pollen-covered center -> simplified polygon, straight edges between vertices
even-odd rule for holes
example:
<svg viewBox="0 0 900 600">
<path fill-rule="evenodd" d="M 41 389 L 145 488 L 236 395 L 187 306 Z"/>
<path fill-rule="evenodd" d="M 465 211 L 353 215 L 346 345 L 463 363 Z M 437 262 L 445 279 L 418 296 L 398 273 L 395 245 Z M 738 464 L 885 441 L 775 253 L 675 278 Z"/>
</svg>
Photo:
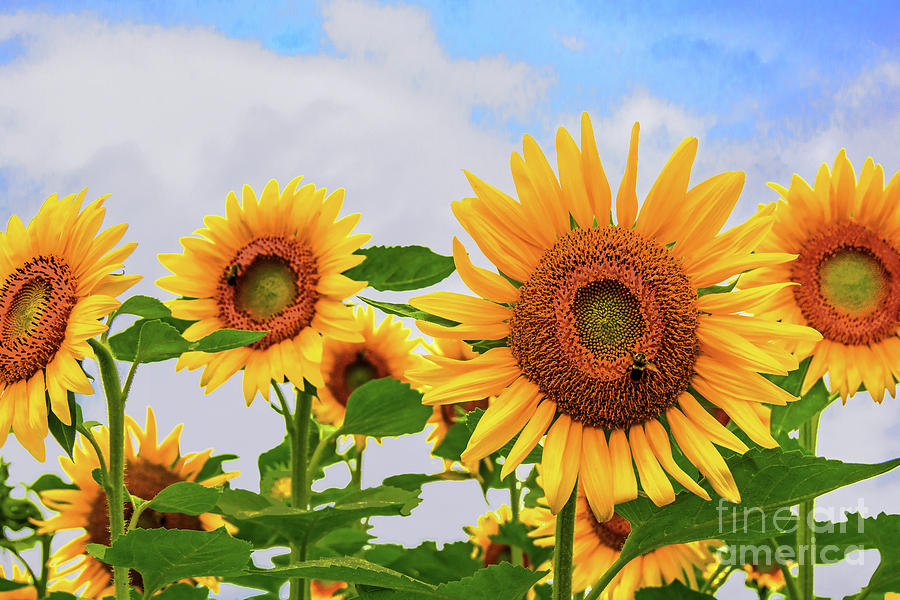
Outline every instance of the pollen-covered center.
<svg viewBox="0 0 900 600">
<path fill-rule="evenodd" d="M 554 246 L 547 250 L 527 282 L 522 285 L 510 324 L 509 347 L 524 374 L 566 414 L 585 425 L 609 429 L 622 428 L 652 419 L 675 403 L 679 394 L 688 388 L 698 350 L 696 295 L 682 268 L 665 247 L 634 232 L 616 227 L 577 229 L 559 238 Z"/>
<path fill-rule="evenodd" d="M 161 465 L 139 458 L 126 461 L 125 484 L 130 493 L 145 500 L 153 499 L 159 492 L 170 485 L 185 480 L 180 475 Z M 146 529 L 164 528 L 169 529 L 203 530 L 202 522 L 199 516 L 176 513 L 162 513 L 149 509 L 142 512 L 138 520 L 138 527 Z M 98 493 L 91 505 L 91 510 L 86 528 L 89 543 L 96 543 L 108 546 L 110 542 L 110 530 L 108 505 L 105 495 Z M 141 575 L 135 571 L 130 571 L 131 584 L 142 588 Z M 126 502 L 124 506 L 125 523 L 129 522 L 133 513 L 133 504 Z M 107 570 L 111 573 L 110 565 L 102 563 Z"/>
<path fill-rule="evenodd" d="M 297 239 L 282 237 L 263 237 L 254 240 L 239 250 L 221 273 L 215 297 L 219 310 L 219 318 L 230 328 L 249 330 L 269 330 L 268 334 L 250 347 L 257 350 L 263 350 L 286 339 L 293 338 L 309 325 L 315 315 L 315 305 L 319 297 L 317 289 L 319 276 L 316 260 L 308 246 Z"/>
<path fill-rule="evenodd" d="M 894 334 L 900 314 L 900 255 L 893 245 L 861 225 L 852 222 L 833 226 L 807 240 L 792 268 L 792 279 L 800 284 L 793 289 L 797 303 L 807 322 L 830 340 L 845 344 L 858 345 L 876 343 Z"/>
<path fill-rule="evenodd" d="M 65 261 L 54 255 L 33 257 L 7 276 L 0 289 L 0 377 L 7 385 L 28 379 L 51 362 L 64 341 L 70 314 L 77 302 L 77 283 Z"/>
<path fill-rule="evenodd" d="M 624 545 L 627 538 L 631 531 L 630 522 L 616 513 L 615 512 L 609 521 L 600 523 L 594 516 L 590 508 L 587 508 L 588 518 L 591 524 L 593 532 L 601 544 L 616 551 L 620 551 Z"/>
<path fill-rule="evenodd" d="M 389 376 L 391 372 L 386 361 L 377 353 L 371 351 L 361 344 L 348 344 L 335 358 L 333 368 L 325 376 L 326 387 L 338 403 L 345 407 L 349 398 L 353 391 L 369 381 Z"/>
</svg>

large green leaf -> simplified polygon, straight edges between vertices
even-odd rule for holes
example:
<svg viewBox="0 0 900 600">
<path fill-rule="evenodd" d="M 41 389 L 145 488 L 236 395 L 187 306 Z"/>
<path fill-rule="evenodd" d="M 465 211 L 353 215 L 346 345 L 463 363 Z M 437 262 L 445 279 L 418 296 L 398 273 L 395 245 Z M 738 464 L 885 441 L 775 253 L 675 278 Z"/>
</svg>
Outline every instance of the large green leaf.
<svg viewBox="0 0 900 600">
<path fill-rule="evenodd" d="M 307 511 L 292 508 L 281 503 L 274 502 L 261 495 L 243 490 L 224 490 L 216 510 L 227 516 L 239 529 L 238 535 L 243 538 L 246 534 L 259 548 L 264 537 L 270 545 L 275 545 L 278 541 L 306 539 L 309 543 L 314 543 L 334 529 L 356 523 L 361 519 L 373 516 L 407 516 L 420 501 L 417 492 L 382 486 L 344 494 L 331 506 Z"/>
<path fill-rule="evenodd" d="M 189 515 L 199 515 L 210 511 L 214 508 L 221 493 L 219 489 L 211 488 L 189 481 L 181 481 L 168 486 L 159 492 L 153 499 L 149 501 L 145 508 L 166 513 L 179 513 Z"/>
<path fill-rule="evenodd" d="M 131 297 L 124 301 L 118 309 L 113 313 L 114 317 L 123 314 L 135 315 L 147 319 L 154 319 L 171 317 L 171 311 L 159 300 L 150 296 L 140 295 L 136 295 Z"/>
<path fill-rule="evenodd" d="M 185 583 L 177 583 L 170 586 L 154 597 L 154 600 L 205 600 L 209 595 L 209 589 L 202 586 L 195 586 Z"/>
<path fill-rule="evenodd" d="M 635 600 L 716 600 L 713 596 L 696 591 L 689 588 L 679 581 L 676 581 L 666 586 L 662 587 L 644 588 L 636 591 L 635 596 Z"/>
<path fill-rule="evenodd" d="M 53 437 L 70 458 L 72 458 L 77 429 L 81 424 L 83 420 L 82 411 L 80 405 L 76 402 L 74 393 L 71 391 L 67 391 L 67 400 L 70 416 L 70 423 L 66 424 L 62 422 L 50 408 L 49 395 L 46 394 L 48 427 L 49 431 Z"/>
<path fill-rule="evenodd" d="M 27 487 L 36 493 L 40 493 L 47 490 L 60 489 L 79 489 L 77 485 L 65 482 L 57 475 L 50 473 L 44 473 L 36 481 Z"/>
<path fill-rule="evenodd" d="M 12 591 L 31 585 L 26 582 L 16 581 L 0 578 L 0 593 Z"/>
<path fill-rule="evenodd" d="M 235 575 L 241 574 L 250 559 L 251 547 L 249 543 L 233 538 L 222 528 L 212 532 L 170 529 L 135 529 L 121 536 L 109 547 L 96 544 L 87 544 L 86 549 L 92 556 L 111 565 L 128 567 L 141 573 L 146 597 L 170 583 L 191 577 Z"/>
<path fill-rule="evenodd" d="M 339 430 L 341 434 L 357 434 L 378 437 L 385 437 L 416 433 L 422 430 L 432 413 L 432 409 L 421 404 L 422 393 L 391 377 L 369 381 L 353 391 L 348 399 L 343 424 Z"/>
<path fill-rule="evenodd" d="M 281 578 L 285 577 L 299 577 L 311 579 L 319 579 L 344 582 L 390 589 L 430 592 L 435 588 L 428 584 L 384 567 L 359 558 L 349 557 L 341 557 L 306 561 L 298 565 L 268 569 L 250 569 L 251 574 Z"/>
<path fill-rule="evenodd" d="M 414 548 L 407 548 L 393 544 L 375 545 L 364 553 L 366 559 L 425 582 L 435 585 L 470 576 L 483 566 L 483 562 L 472 557 L 473 545 L 468 542 L 449 543 L 438 549 L 435 542 L 427 541 Z"/>
<path fill-rule="evenodd" d="M 646 497 L 618 506 L 616 511 L 631 522 L 632 529 L 622 550 L 622 560 L 629 560 L 665 545 L 710 539 L 737 541 L 768 539 L 780 531 L 787 508 L 841 487 L 884 473 L 900 465 L 900 459 L 877 464 L 844 463 L 804 454 L 798 451 L 785 452 L 778 448 L 764 450 L 752 449 L 743 455 L 736 455 L 726 460 L 742 493 L 742 505 L 733 505 L 724 500 L 706 501 L 689 493 L 680 493 L 672 504 L 657 509 Z"/>
<path fill-rule="evenodd" d="M 425 246 L 412 245 L 410 246 L 376 246 L 360 249 L 355 253 L 367 256 L 363 263 L 345 272 L 344 275 L 358 281 L 367 281 L 369 286 L 380 291 L 404 291 L 413 290 L 434 285 L 452 274 L 455 269 L 453 257 L 436 254 Z"/>
<path fill-rule="evenodd" d="M 513 566 L 508 563 L 501 563 L 476 571 L 472 576 L 438 585 L 432 592 L 373 589 L 358 585 L 357 590 L 362 600 L 424 600 L 428 599 L 449 600 L 471 600 L 475 598 L 497 600 L 518 600 L 524 597 L 528 590 L 545 575 L 545 571 L 536 572 L 523 567 Z"/>
<path fill-rule="evenodd" d="M 226 329 L 218 330 L 199 340 L 192 342 L 185 340 L 181 335 L 192 322 L 170 318 L 140 319 L 124 331 L 109 338 L 109 343 L 116 359 L 129 362 L 152 363 L 175 358 L 188 351 L 218 352 L 251 344 L 263 337 L 267 332 Z"/>
<path fill-rule="evenodd" d="M 461 324 L 455 321 L 437 316 L 415 308 L 408 304 L 388 302 L 373 300 L 360 296 L 356 296 L 361 300 L 374 307 L 379 309 L 388 314 L 420 320 L 447 327 L 451 327 Z"/>
</svg>

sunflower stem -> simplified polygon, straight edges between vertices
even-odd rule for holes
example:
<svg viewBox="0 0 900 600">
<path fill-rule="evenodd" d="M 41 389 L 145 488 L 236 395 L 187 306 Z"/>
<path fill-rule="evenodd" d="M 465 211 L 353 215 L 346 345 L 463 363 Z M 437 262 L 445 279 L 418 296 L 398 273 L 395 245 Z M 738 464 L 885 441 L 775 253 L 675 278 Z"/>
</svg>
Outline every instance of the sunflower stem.
<svg viewBox="0 0 900 600">
<path fill-rule="evenodd" d="M 49 577 L 49 570 L 48 565 L 51 553 L 51 544 L 52 536 L 42 535 L 41 538 L 41 577 L 35 583 L 37 594 L 37 598 L 45 598 L 46 594 Z"/>
<path fill-rule="evenodd" d="M 102 380 L 107 402 L 109 425 L 109 455 L 108 478 L 109 488 L 107 492 L 110 528 L 110 545 L 114 544 L 118 537 L 124 534 L 124 476 L 125 462 L 124 457 L 125 423 L 124 404 L 122 400 L 122 388 L 115 362 L 108 344 L 91 339 L 89 343 L 94 351 Z M 113 567 L 113 575 L 116 600 L 129 600 L 129 570 L 124 567 Z"/>
<path fill-rule="evenodd" d="M 553 587 L 552 600 L 571 600 L 572 594 L 572 567 L 575 519 L 576 495 L 577 486 L 572 489 L 570 497 L 557 516 L 553 562 Z"/>
<path fill-rule="evenodd" d="M 797 588 L 797 583 L 794 577 L 791 573 L 788 565 L 783 561 L 776 561 L 783 576 L 785 581 L 785 595 L 790 600 L 802 600 Z M 774 538 L 770 538 L 769 542 L 774 552 L 777 550 L 777 542 Z"/>
<path fill-rule="evenodd" d="M 514 524 L 519 522 L 520 510 L 520 489 L 518 480 L 514 471 L 508 475 L 510 496 L 511 522 Z M 515 545 L 510 546 L 511 561 L 514 566 L 524 566 L 523 553 L 522 549 Z"/>
<path fill-rule="evenodd" d="M 309 427 L 313 394 L 316 389 L 305 381 L 304 390 L 296 389 L 296 402 L 292 425 L 288 431 L 291 442 L 291 469 L 292 473 L 291 482 L 292 486 L 291 503 L 295 509 L 308 510 L 310 494 L 310 480 L 308 473 Z M 307 600 L 309 596 L 309 583 L 308 579 L 292 578 L 290 582 L 290 600 Z M 307 551 L 307 545 L 305 541 L 299 543 L 291 542 L 291 561 L 293 565 L 305 560 Z"/>
<path fill-rule="evenodd" d="M 355 440 L 354 444 L 356 451 L 355 465 L 351 472 L 351 484 L 356 490 L 361 490 L 362 472 L 362 463 L 365 446 L 364 444 L 356 444 L 356 440 L 358 440 L 360 436 L 355 436 L 354 440 Z M 362 439 L 365 440 L 364 436 Z"/>
<path fill-rule="evenodd" d="M 799 510 L 799 520 L 797 534 L 797 545 L 799 569 L 798 575 L 799 585 L 799 598 L 808 599 L 814 598 L 814 573 L 816 558 L 814 527 L 814 516 L 815 498 L 800 503 Z M 799 436 L 800 445 L 815 455 L 816 450 L 818 427 L 821 413 L 817 413 L 801 425 Z"/>
</svg>

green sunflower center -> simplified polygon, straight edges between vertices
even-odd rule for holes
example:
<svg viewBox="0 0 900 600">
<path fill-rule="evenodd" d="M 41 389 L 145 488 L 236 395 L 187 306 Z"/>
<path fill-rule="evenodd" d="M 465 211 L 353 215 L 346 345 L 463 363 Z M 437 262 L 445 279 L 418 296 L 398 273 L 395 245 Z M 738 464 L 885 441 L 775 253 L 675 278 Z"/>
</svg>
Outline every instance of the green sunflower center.
<svg viewBox="0 0 900 600">
<path fill-rule="evenodd" d="M 846 248 L 823 260 L 819 271 L 822 296 L 840 312 L 855 316 L 863 316 L 876 310 L 887 291 L 888 284 L 884 265 L 866 249 Z"/>
<path fill-rule="evenodd" d="M 392 374 L 390 366 L 379 353 L 371 351 L 362 344 L 349 344 L 334 354 L 334 365 L 324 374 L 326 387 L 338 403 L 345 407 L 351 393 L 356 389 L 369 381 L 386 377 Z"/>
<path fill-rule="evenodd" d="M 294 338 L 310 325 L 316 313 L 316 304 L 319 299 L 318 287 L 319 277 L 317 261 L 308 245 L 293 237 L 261 237 L 255 239 L 239 250 L 228 264 L 224 266 L 218 282 L 215 297 L 219 310 L 218 318 L 229 328 L 247 330 L 268 330 L 269 334 L 249 347 L 255 350 L 264 350 L 287 339 Z"/>
<path fill-rule="evenodd" d="M 298 295 L 298 290 L 296 282 L 297 275 L 284 260 L 277 256 L 258 256 L 243 273 L 238 276 L 235 284 L 237 305 L 254 318 L 261 321 L 268 319 L 280 313 L 294 302 Z"/>
<path fill-rule="evenodd" d="M 833 225 L 810 237 L 800 249 L 798 258 L 792 265 L 791 279 L 799 285 L 793 287 L 794 297 L 807 323 L 819 331 L 826 339 L 848 345 L 860 345 L 875 344 L 895 334 L 900 316 L 900 254 L 892 243 L 880 237 L 874 232 L 856 223 L 851 222 Z"/>
<path fill-rule="evenodd" d="M 351 393 L 356 389 L 366 383 L 378 377 L 378 369 L 371 363 L 365 359 L 361 359 L 349 364 L 345 369 L 344 375 L 348 391 Z"/>
<path fill-rule="evenodd" d="M 0 288 L 0 377 L 8 384 L 28 379 L 51 362 L 65 339 L 70 314 L 77 301 L 76 291 L 77 285 L 66 262 L 56 256 L 38 256 L 24 263 L 8 276 Z"/>
<path fill-rule="evenodd" d="M 580 336 L 582 344 L 596 354 L 605 355 L 614 355 L 624 352 L 631 352 L 644 330 L 644 322 L 641 314 L 640 303 L 622 282 L 610 278 L 590 283 L 577 291 L 571 306 L 575 319 L 575 328 Z"/>
</svg>

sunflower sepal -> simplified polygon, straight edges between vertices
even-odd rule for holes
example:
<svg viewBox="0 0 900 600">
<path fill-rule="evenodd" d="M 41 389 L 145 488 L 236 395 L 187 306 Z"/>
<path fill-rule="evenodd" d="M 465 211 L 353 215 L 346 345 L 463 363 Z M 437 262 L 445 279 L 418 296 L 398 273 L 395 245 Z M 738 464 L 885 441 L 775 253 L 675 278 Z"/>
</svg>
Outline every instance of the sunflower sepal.
<svg viewBox="0 0 900 600">
<path fill-rule="evenodd" d="M 436 253 L 426 247 L 417 245 L 407 246 L 371 246 L 357 250 L 354 254 L 365 256 L 365 260 L 359 265 L 344 272 L 344 276 L 380 291 L 409 291 L 431 286 L 443 280 L 455 271 L 453 258 Z"/>
</svg>

